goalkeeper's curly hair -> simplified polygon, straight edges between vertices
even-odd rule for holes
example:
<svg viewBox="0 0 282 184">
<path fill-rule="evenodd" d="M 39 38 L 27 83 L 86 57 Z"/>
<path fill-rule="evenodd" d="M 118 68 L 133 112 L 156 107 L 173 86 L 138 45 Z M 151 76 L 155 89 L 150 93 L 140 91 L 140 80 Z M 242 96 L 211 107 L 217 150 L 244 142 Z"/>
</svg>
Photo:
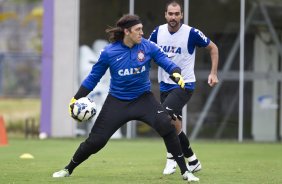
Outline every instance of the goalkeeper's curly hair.
<svg viewBox="0 0 282 184">
<path fill-rule="evenodd" d="M 123 40 L 124 36 L 124 29 L 129 29 L 127 30 L 131 31 L 131 27 L 127 28 L 126 27 L 127 24 L 131 22 L 138 21 L 140 21 L 140 19 L 138 15 L 132 15 L 128 14 L 123 16 L 116 22 L 116 27 L 109 27 L 109 28 L 105 30 L 108 35 L 108 39 L 111 43 L 114 42 L 118 41 Z"/>
</svg>

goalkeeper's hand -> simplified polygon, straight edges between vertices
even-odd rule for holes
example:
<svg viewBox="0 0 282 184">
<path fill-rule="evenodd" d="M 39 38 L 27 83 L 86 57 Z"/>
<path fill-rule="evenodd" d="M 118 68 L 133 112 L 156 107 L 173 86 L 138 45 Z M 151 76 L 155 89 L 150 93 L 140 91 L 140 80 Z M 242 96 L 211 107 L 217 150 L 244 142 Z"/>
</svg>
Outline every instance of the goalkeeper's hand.
<svg viewBox="0 0 282 184">
<path fill-rule="evenodd" d="M 69 113 L 71 117 L 73 117 L 72 113 L 74 106 L 75 101 L 76 103 L 76 99 L 73 97 L 70 102 L 69 105 Z"/>
<path fill-rule="evenodd" d="M 184 88 L 185 84 L 184 80 L 183 79 L 183 78 L 180 73 L 174 72 L 176 73 L 174 73 L 169 77 L 182 88 Z"/>
</svg>

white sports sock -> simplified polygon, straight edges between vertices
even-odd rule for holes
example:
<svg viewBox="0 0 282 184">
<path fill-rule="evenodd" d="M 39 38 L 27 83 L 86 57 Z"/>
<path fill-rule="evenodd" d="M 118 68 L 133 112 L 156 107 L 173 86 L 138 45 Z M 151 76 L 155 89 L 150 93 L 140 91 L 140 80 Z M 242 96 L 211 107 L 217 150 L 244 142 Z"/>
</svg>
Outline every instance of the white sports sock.
<svg viewBox="0 0 282 184">
<path fill-rule="evenodd" d="M 197 159 L 196 155 L 194 153 L 192 156 L 188 158 L 188 162 L 191 162 Z"/>
<path fill-rule="evenodd" d="M 173 159 L 173 155 L 172 154 L 167 152 L 167 159 Z"/>
</svg>

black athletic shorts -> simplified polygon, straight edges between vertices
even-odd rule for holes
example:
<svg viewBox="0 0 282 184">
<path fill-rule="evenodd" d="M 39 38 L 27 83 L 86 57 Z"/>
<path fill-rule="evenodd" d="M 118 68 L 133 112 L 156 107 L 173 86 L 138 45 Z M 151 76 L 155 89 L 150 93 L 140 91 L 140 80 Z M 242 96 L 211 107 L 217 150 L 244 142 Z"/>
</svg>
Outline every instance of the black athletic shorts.
<svg viewBox="0 0 282 184">
<path fill-rule="evenodd" d="M 190 99 L 193 93 L 193 90 L 176 88 L 176 89 L 171 90 L 166 92 L 161 92 L 160 95 L 160 100 L 163 106 L 168 112 L 172 118 L 172 119 L 176 120 L 177 117 L 180 120 L 182 120 L 182 109 L 185 105 Z"/>
<path fill-rule="evenodd" d="M 147 124 L 153 128 L 158 132 L 160 136 L 163 136 L 174 129 L 170 122 L 171 122 L 171 118 L 167 112 L 154 96 L 152 92 L 146 92 L 136 99 L 127 101 L 125 100 L 120 100 L 116 98 L 109 94 L 106 99 L 104 104 L 92 128 L 91 133 L 94 134 L 99 134 L 104 136 L 109 139 L 115 131 L 128 122 L 132 120 L 138 120 L 143 122 Z"/>
</svg>

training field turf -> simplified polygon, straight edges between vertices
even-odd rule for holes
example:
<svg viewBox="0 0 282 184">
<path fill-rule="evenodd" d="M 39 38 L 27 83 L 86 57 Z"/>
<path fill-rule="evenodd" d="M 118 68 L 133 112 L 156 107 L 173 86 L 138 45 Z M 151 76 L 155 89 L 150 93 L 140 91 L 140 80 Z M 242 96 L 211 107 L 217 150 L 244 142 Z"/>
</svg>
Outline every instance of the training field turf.
<svg viewBox="0 0 282 184">
<path fill-rule="evenodd" d="M 168 176 L 163 176 L 162 171 L 165 164 L 165 148 L 161 139 L 151 139 L 118 140 L 111 140 L 102 151 L 91 157 L 76 169 L 71 177 L 67 178 L 51 178 L 52 173 L 60 169 L 68 163 L 72 155 L 82 139 L 56 139 L 40 140 L 10 139 L 9 146 L 0 146 L 0 184 L 21 184 L 23 183 L 34 184 L 56 183 L 61 184 L 65 183 L 70 184 L 102 184 L 106 183 L 113 184 L 165 184 L 187 183 L 180 178 L 179 168 L 175 174 Z M 194 175 L 200 177 L 200 184 L 282 184 L 282 147 L 281 143 L 252 143 L 248 142 L 244 143 L 231 142 L 195 141 L 192 145 L 203 166 L 203 170 Z M 36 158 L 21 160 L 19 156 L 24 153 L 30 153 Z"/>
</svg>

